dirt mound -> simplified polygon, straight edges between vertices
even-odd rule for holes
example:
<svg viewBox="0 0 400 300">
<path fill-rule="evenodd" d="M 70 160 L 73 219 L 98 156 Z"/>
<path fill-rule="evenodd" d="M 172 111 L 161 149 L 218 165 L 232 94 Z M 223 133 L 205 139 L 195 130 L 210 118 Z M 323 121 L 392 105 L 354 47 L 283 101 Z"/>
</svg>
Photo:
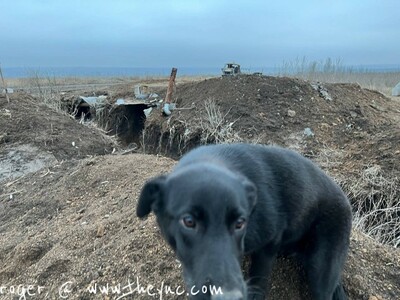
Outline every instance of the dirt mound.
<svg viewBox="0 0 400 300">
<path fill-rule="evenodd" d="M 151 115 L 146 124 L 144 142 L 147 150 L 178 156 L 201 142 L 205 143 L 214 142 L 215 135 L 209 133 L 210 128 L 216 132 L 225 131 L 229 142 L 229 129 L 236 133 L 238 139 L 269 144 L 273 143 L 298 149 L 315 156 L 316 152 L 325 147 L 341 149 L 351 144 L 361 145 L 359 140 L 367 141 L 379 134 L 384 133 L 388 135 L 399 130 L 398 122 L 394 122 L 394 116 L 400 116 L 400 103 L 393 101 L 374 91 L 363 89 L 355 84 L 311 84 L 303 80 L 263 76 L 239 76 L 208 79 L 200 82 L 190 83 L 178 86 L 176 93 L 177 106 L 183 109 L 174 112 L 171 117 L 166 118 L 158 114 Z M 393 137 L 390 148 L 394 149 L 400 142 Z M 307 135 L 313 138 L 306 139 Z"/>
<path fill-rule="evenodd" d="M 99 289 L 107 286 L 117 288 L 121 284 L 121 293 L 127 293 L 132 289 L 132 299 L 152 299 L 144 291 L 141 295 L 135 288 L 139 285 L 145 289 L 150 284 L 157 288 L 169 286 L 174 292 L 183 290 L 180 264 L 161 238 L 153 216 L 144 221 L 135 218 L 135 209 L 137 198 L 144 181 L 150 177 L 169 171 L 174 164 L 173 160 L 147 155 L 134 154 L 125 156 L 105 156 L 79 161 L 68 161 L 50 168 L 50 172 L 41 172 L 28 175 L 10 186 L 2 185 L 6 194 L 18 190 L 22 191 L 11 200 L 4 196 L 0 200 L 0 280 L 3 286 L 8 287 L 7 294 L 0 295 L 0 299 L 9 299 L 11 287 L 21 284 L 32 285 L 37 294 L 38 285 L 43 287 L 39 299 L 43 299 L 46 294 L 51 299 L 57 296 L 60 288 L 65 287 L 64 292 L 70 291 L 68 299 L 88 299 L 103 298 Z M 373 294 L 385 299 L 398 299 L 400 295 L 400 254 L 379 245 L 355 232 L 352 237 L 350 255 L 344 276 L 345 285 L 352 299 L 366 299 Z M 300 295 L 306 294 L 297 266 L 283 258 L 275 268 L 270 299 L 301 299 Z M 165 292 L 164 299 L 184 299 Z M 116 299 L 118 295 L 109 295 L 109 299 Z"/>
<path fill-rule="evenodd" d="M 0 181 L 5 178 L 9 177 L 13 178 L 30 171 L 34 171 L 53 163 L 57 160 L 76 159 L 80 159 L 89 156 L 111 153 L 113 145 L 108 138 L 97 130 L 80 124 L 65 113 L 57 112 L 44 105 L 40 104 L 38 100 L 29 95 L 21 93 L 10 94 L 10 103 L 7 103 L 6 98 L 0 98 Z"/>
<path fill-rule="evenodd" d="M 1 146 L 3 147 L 12 144 L 31 144 L 45 151 L 51 152 L 58 160 L 76 158 L 83 158 L 89 155 L 99 155 L 109 153 L 112 151 L 110 140 L 93 128 L 80 124 L 71 117 L 64 113 L 55 111 L 44 105 L 40 104 L 38 100 L 26 94 L 17 93 L 11 95 L 10 103 L 4 100 L 0 101 L 0 110 L 1 116 L 0 120 L 1 136 Z"/>
</svg>

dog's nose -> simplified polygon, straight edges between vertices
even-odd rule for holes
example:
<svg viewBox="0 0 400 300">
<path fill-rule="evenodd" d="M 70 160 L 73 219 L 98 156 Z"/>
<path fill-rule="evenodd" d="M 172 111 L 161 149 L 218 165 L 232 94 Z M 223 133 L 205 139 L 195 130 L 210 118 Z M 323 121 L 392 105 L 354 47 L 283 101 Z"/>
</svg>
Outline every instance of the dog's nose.
<svg viewBox="0 0 400 300">
<path fill-rule="evenodd" d="M 230 290 L 228 291 L 224 290 L 223 289 L 221 294 L 215 294 L 211 296 L 211 300 L 245 300 L 245 299 L 242 292 L 238 289 L 233 289 L 235 290 Z"/>
</svg>

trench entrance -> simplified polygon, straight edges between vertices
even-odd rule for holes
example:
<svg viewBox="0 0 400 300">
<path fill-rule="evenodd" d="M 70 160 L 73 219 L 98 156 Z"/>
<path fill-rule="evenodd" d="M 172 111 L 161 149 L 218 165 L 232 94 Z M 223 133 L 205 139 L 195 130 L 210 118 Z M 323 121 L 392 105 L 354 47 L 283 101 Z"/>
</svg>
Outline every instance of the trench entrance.
<svg viewBox="0 0 400 300">
<path fill-rule="evenodd" d="M 123 105 L 119 106 L 111 113 L 110 118 L 110 124 L 109 128 L 111 134 L 116 134 L 123 146 L 127 146 L 134 143 L 140 146 L 141 140 L 141 136 L 144 126 L 146 120 L 146 116 L 144 110 L 148 108 L 148 106 L 144 104 L 140 104 L 136 105 Z"/>
<path fill-rule="evenodd" d="M 90 106 L 88 105 L 86 106 L 78 106 L 76 109 L 75 117 L 76 119 L 80 119 L 85 118 L 83 119 L 88 120 L 92 119 L 92 115 Z"/>
<path fill-rule="evenodd" d="M 148 103 L 122 104 L 118 105 L 114 105 L 109 102 L 101 102 L 103 103 L 92 105 L 83 101 L 79 104 L 65 105 L 64 109 L 78 121 L 94 122 L 109 135 L 116 135 L 120 143 L 123 147 L 130 147 L 131 144 L 141 145 L 142 141 L 142 133 L 145 125 L 146 117 L 145 110 L 154 106 L 156 106 Z"/>
</svg>

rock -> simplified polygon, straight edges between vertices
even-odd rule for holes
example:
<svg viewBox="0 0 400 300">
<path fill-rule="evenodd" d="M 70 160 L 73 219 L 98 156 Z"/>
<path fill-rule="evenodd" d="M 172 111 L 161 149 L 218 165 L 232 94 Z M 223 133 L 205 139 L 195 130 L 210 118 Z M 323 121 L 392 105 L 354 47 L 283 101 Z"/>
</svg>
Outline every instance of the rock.
<svg viewBox="0 0 400 300">
<path fill-rule="evenodd" d="M 105 232 L 105 227 L 101 224 L 99 224 L 97 230 L 96 237 L 98 237 L 99 238 L 104 236 Z"/>
<path fill-rule="evenodd" d="M 313 131 L 309 128 L 305 128 L 303 132 L 303 134 L 307 136 L 307 137 L 311 137 L 315 135 L 314 134 Z"/>
<path fill-rule="evenodd" d="M 293 110 L 291 110 L 289 109 L 287 113 L 288 116 L 290 117 L 294 117 L 296 114 L 297 113 Z"/>
<path fill-rule="evenodd" d="M 311 83 L 312 88 L 317 91 L 318 91 L 320 96 L 326 100 L 328 101 L 332 101 L 333 99 L 330 95 L 325 87 L 321 84 L 317 82 L 318 83 Z"/>
<path fill-rule="evenodd" d="M 359 115 L 354 111 L 350 111 L 350 114 L 352 118 L 355 118 Z"/>
<path fill-rule="evenodd" d="M 329 93 L 322 87 L 321 86 L 321 90 L 318 92 L 320 92 L 320 96 L 324 98 L 324 99 L 328 101 L 332 101 L 333 100 Z"/>
<path fill-rule="evenodd" d="M 318 83 L 312 83 L 310 84 L 313 89 L 317 91 L 318 91 L 319 87 Z"/>
</svg>

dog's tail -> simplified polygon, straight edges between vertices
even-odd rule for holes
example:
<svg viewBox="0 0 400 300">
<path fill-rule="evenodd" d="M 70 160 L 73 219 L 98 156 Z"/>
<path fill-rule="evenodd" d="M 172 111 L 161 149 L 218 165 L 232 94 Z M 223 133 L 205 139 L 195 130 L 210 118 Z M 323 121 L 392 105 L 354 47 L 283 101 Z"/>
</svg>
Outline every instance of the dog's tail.
<svg viewBox="0 0 400 300">
<path fill-rule="evenodd" d="M 332 300 L 346 300 L 348 299 L 342 284 L 341 281 L 337 286 L 333 294 Z"/>
</svg>

